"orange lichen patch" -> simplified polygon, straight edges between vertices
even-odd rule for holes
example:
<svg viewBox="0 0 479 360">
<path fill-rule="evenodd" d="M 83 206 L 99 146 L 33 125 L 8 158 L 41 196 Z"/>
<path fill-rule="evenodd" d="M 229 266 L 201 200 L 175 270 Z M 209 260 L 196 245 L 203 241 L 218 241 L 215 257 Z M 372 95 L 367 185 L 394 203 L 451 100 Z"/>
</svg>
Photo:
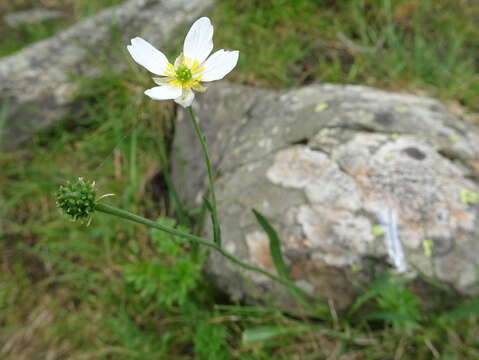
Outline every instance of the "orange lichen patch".
<svg viewBox="0 0 479 360">
<path fill-rule="evenodd" d="M 459 226 L 464 229 L 471 230 L 474 228 L 475 217 L 473 213 L 465 210 L 465 209 L 457 207 L 456 207 L 452 209 L 452 214 L 455 219 L 457 222 L 458 226 Z"/>
<path fill-rule="evenodd" d="M 351 169 L 351 171 L 348 171 L 349 174 L 356 177 L 368 177 L 370 173 L 370 169 L 366 167 L 358 167 Z"/>
<path fill-rule="evenodd" d="M 269 271 L 274 271 L 274 266 L 269 247 L 269 240 L 267 236 L 264 232 L 256 231 L 246 235 L 246 242 L 248 247 L 249 253 L 252 263 L 268 270 Z"/>
</svg>

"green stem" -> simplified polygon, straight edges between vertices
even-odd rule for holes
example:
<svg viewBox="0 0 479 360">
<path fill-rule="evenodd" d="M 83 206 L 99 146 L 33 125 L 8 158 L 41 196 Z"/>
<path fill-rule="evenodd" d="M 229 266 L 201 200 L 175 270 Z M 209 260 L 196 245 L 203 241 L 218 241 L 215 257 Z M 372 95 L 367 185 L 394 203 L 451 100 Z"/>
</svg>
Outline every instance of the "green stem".
<svg viewBox="0 0 479 360">
<path fill-rule="evenodd" d="M 281 284 L 291 290 L 293 294 L 301 294 L 302 296 L 298 298 L 303 304 L 309 306 L 303 297 L 310 297 L 310 295 L 303 291 L 303 290 L 287 279 L 272 274 L 267 271 L 253 265 L 244 262 L 240 260 L 233 255 L 226 251 L 217 244 L 207 240 L 207 239 L 197 236 L 172 228 L 160 224 L 156 222 L 142 217 L 124 210 L 102 203 L 96 203 L 95 209 L 98 211 L 119 217 L 128 220 L 142 224 L 149 227 L 164 231 L 170 234 L 181 237 L 189 241 L 195 242 L 206 246 L 218 252 L 233 263 L 245 269 L 250 270 L 263 275 L 276 282 Z"/>
<path fill-rule="evenodd" d="M 216 244 L 221 245 L 221 230 L 219 225 L 219 221 L 217 213 L 216 195 L 212 168 L 208 150 L 208 147 L 204 136 L 203 136 L 199 127 L 197 119 L 193 111 L 192 106 L 187 107 L 189 113 L 196 133 L 200 141 L 204 156 L 207 169 L 209 184 L 211 199 L 211 204 L 212 208 L 211 215 L 213 228 L 214 240 Z"/>
<path fill-rule="evenodd" d="M 173 235 L 179 236 L 186 239 L 190 241 L 194 241 L 208 246 L 212 245 L 212 243 L 205 239 L 173 228 L 167 227 L 156 222 L 142 217 L 127 211 L 102 203 L 96 203 L 95 209 L 98 211 L 119 217 L 125 219 L 132 221 L 154 228 L 164 231 Z"/>
</svg>

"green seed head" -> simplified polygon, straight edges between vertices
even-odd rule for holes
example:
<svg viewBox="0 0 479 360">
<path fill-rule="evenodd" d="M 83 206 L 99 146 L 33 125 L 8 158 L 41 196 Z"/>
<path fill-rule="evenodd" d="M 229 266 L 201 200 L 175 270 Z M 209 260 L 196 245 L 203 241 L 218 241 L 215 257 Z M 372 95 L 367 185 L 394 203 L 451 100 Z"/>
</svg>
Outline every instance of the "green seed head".
<svg viewBox="0 0 479 360">
<path fill-rule="evenodd" d="M 68 182 L 65 186 L 61 186 L 57 194 L 57 204 L 64 212 L 75 220 L 85 220 L 95 211 L 96 197 L 96 192 L 94 188 L 94 183 L 90 184 L 86 183 L 81 177 L 76 182 L 72 183 Z"/>
<path fill-rule="evenodd" d="M 193 76 L 191 71 L 187 66 L 183 65 L 177 69 L 175 73 L 176 77 L 176 79 L 182 83 L 185 83 L 192 79 L 192 75 Z"/>
</svg>

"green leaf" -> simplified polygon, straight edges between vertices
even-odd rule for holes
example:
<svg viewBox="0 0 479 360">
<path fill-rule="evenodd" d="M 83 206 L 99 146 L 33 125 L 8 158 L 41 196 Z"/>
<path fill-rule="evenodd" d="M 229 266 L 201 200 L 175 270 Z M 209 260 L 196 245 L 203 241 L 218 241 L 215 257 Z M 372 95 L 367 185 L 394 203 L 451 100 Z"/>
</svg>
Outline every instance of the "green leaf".
<svg viewBox="0 0 479 360">
<path fill-rule="evenodd" d="M 262 326 L 264 327 L 250 328 L 244 330 L 242 336 L 242 343 L 246 345 L 265 341 L 283 335 L 295 333 L 299 333 L 305 331 L 310 330 L 310 328 L 306 326 L 285 327 L 269 326 Z"/>
<path fill-rule="evenodd" d="M 368 288 L 356 301 L 349 311 L 350 316 L 367 302 L 374 301 L 379 310 L 361 315 L 361 319 L 367 321 L 374 319 L 379 319 L 391 324 L 398 329 L 407 329 L 420 328 L 419 324 L 421 317 L 421 304 L 419 299 L 408 289 L 407 284 L 409 280 L 407 277 L 394 274 L 386 271 L 371 283 Z"/>
<path fill-rule="evenodd" d="M 444 314 L 441 318 L 443 320 L 447 320 L 454 321 L 466 319 L 472 316 L 479 317 L 479 300 L 471 300 L 463 303 L 457 306 L 448 312 Z"/>
<path fill-rule="evenodd" d="M 208 197 L 203 196 L 203 199 L 205 206 L 210 213 L 214 212 L 213 211 L 213 207 L 211 203 L 207 198 Z"/>
<path fill-rule="evenodd" d="M 253 209 L 253 212 L 258 222 L 267 234 L 269 239 L 269 246 L 272 259 L 278 274 L 280 276 L 286 279 L 288 278 L 288 269 L 285 263 L 282 255 L 281 246 L 280 240 L 276 232 L 264 216 L 260 214 L 257 210 Z"/>
</svg>

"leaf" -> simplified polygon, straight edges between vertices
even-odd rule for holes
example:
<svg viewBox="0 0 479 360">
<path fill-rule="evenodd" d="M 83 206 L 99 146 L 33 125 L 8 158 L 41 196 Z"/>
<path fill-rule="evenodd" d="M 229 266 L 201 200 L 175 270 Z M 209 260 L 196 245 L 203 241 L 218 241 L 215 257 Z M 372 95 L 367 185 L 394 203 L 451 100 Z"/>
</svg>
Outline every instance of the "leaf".
<svg viewBox="0 0 479 360">
<path fill-rule="evenodd" d="M 250 328 L 244 330 L 242 336 L 242 343 L 246 345 L 265 341 L 283 335 L 295 333 L 299 333 L 305 331 L 310 330 L 310 328 L 306 326 L 289 327 L 263 326 L 264 327 Z"/>
<path fill-rule="evenodd" d="M 288 327 L 274 326 L 264 326 L 253 328 L 248 328 L 243 331 L 242 338 L 242 344 L 247 345 L 267 341 L 280 336 L 289 335 L 295 335 L 307 332 L 312 332 L 318 334 L 326 334 L 332 337 L 348 342 L 355 341 L 349 333 L 337 331 L 323 326 L 314 326 L 298 323 Z"/>
<path fill-rule="evenodd" d="M 288 278 L 288 269 L 285 263 L 282 255 L 281 246 L 280 240 L 276 232 L 264 216 L 260 214 L 257 210 L 253 209 L 253 212 L 258 222 L 267 234 L 269 239 L 269 246 L 272 259 L 278 274 L 280 276 L 286 279 Z"/>
<path fill-rule="evenodd" d="M 448 320 L 455 321 L 470 318 L 468 317 L 474 316 L 479 317 L 479 300 L 471 300 L 463 303 L 457 306 L 445 314 L 441 318 L 444 320 Z"/>
<path fill-rule="evenodd" d="M 206 198 L 208 197 L 203 196 L 203 200 L 206 207 L 211 214 L 213 212 L 213 208 L 211 202 Z"/>
</svg>

